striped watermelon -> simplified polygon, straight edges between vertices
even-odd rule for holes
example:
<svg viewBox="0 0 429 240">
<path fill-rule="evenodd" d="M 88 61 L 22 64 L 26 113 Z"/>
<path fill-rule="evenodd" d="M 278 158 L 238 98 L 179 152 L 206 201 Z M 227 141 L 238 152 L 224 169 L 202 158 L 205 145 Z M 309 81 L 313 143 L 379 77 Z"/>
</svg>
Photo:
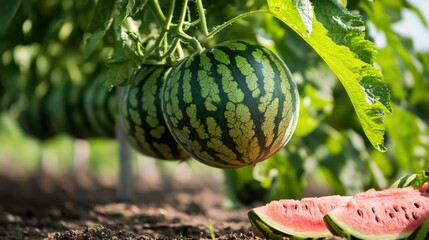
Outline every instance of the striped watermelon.
<svg viewBox="0 0 429 240">
<path fill-rule="evenodd" d="M 410 186 L 414 188 L 420 188 L 425 182 L 429 182 L 429 171 L 422 170 L 418 172 L 417 173 L 404 175 L 392 184 L 391 188 L 400 188 Z"/>
<path fill-rule="evenodd" d="M 22 92 L 19 101 L 19 112 L 17 122 L 20 127 L 25 133 L 38 139 L 44 140 L 53 137 L 60 132 L 53 125 L 54 121 L 51 114 L 52 113 L 50 104 L 50 100 L 52 97 L 52 90 L 48 90 L 44 93 L 40 93 L 32 90 L 26 92 Z"/>
<path fill-rule="evenodd" d="M 89 84 L 85 87 L 84 100 L 84 106 L 85 114 L 88 119 L 90 126 L 94 129 L 96 137 L 102 137 L 115 138 L 115 127 L 117 118 L 119 114 L 117 93 L 116 89 L 108 90 L 104 85 L 106 77 L 106 73 L 107 72 L 103 71 Z"/>
<path fill-rule="evenodd" d="M 160 95 L 166 72 L 169 68 L 162 66 L 142 66 L 142 69 L 137 73 L 136 80 L 131 84 L 125 87 L 121 100 L 120 111 L 120 116 L 124 130 L 127 134 L 128 139 L 132 146 L 141 153 L 158 159 L 175 160 L 184 160 L 189 158 L 189 155 L 179 146 L 170 133 L 165 123 L 161 110 L 161 100 Z"/>
<path fill-rule="evenodd" d="M 83 83 L 79 84 L 73 83 L 70 81 L 64 81 L 58 85 L 53 89 L 52 96 L 50 100 L 50 110 L 51 108 L 50 117 L 52 118 L 55 129 L 59 132 L 66 133 L 74 137 L 84 139 L 97 136 L 94 128 L 90 124 L 84 109 L 84 95 L 86 84 Z"/>
<path fill-rule="evenodd" d="M 293 134 L 297 122 L 299 107 L 299 101 L 297 88 L 287 67 L 281 59 L 267 48 L 244 41 L 229 41 L 220 44 L 211 49 L 196 53 L 184 59 L 174 66 L 170 72 L 165 83 L 162 99 L 163 114 L 168 127 L 176 140 L 196 159 L 207 165 L 220 168 L 236 168 L 248 165 L 253 165 L 272 156 L 286 144 Z"/>
<path fill-rule="evenodd" d="M 108 137 L 113 138 L 115 135 L 115 126 L 118 113 L 118 102 L 115 90 L 109 91 L 103 86 L 104 76 L 103 71 L 98 77 L 79 84 L 68 81 L 60 82 L 52 91 L 52 95 L 49 102 L 50 114 L 57 132 L 62 132 L 67 133 L 74 137 L 84 139 L 93 138 Z"/>
</svg>

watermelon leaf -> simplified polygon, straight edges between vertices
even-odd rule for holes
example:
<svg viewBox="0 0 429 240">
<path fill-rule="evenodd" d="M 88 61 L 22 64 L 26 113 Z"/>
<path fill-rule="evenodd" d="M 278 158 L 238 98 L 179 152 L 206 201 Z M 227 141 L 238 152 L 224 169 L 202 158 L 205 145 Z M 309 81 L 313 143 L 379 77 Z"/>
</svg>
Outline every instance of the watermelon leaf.
<svg viewBox="0 0 429 240">
<path fill-rule="evenodd" d="M 92 33 L 85 41 L 84 53 L 86 57 L 90 56 L 93 52 L 97 46 L 100 41 L 102 40 L 106 33 L 110 28 L 113 22 L 114 15 L 116 2 L 114 1 L 98 1 L 95 7 L 93 15 L 91 20 L 87 28 L 87 31 Z"/>
<path fill-rule="evenodd" d="M 323 24 L 314 18 L 312 24 L 312 32 L 308 36 L 306 27 L 301 19 L 298 11 L 291 1 L 272 0 L 268 0 L 269 10 L 271 14 L 280 20 L 292 29 L 312 47 L 335 73 L 341 82 L 349 96 L 366 135 L 374 147 L 380 151 L 386 151 L 384 144 L 384 137 L 385 129 L 384 120 L 386 112 L 391 113 L 392 111 L 390 104 L 390 93 L 384 81 L 381 73 L 373 65 L 375 49 L 372 43 L 364 39 L 364 29 L 363 22 L 349 13 L 340 1 L 332 0 L 324 0 L 316 4 L 319 9 L 315 10 L 315 16 L 322 21 L 329 15 L 329 19 L 335 19 L 335 21 L 328 21 Z M 328 5 L 330 6 L 320 7 L 322 5 Z M 334 33 L 333 30 L 341 30 Z M 325 28 L 324 24 L 330 27 Z"/>
<path fill-rule="evenodd" d="M 306 32 L 308 35 L 311 34 L 312 29 L 313 11 L 311 4 L 309 0 L 295 0 L 295 4 L 297 9 L 306 28 Z"/>
<path fill-rule="evenodd" d="M 132 41 L 126 41 L 129 39 L 129 35 L 126 33 L 122 33 L 123 39 L 122 41 L 116 41 L 115 53 L 111 57 L 107 62 L 107 65 L 109 68 L 107 72 L 106 82 L 106 86 L 122 86 L 127 85 L 134 80 L 134 74 L 136 69 L 143 63 L 142 59 L 135 50 L 133 45 L 128 45 L 127 43 Z"/>
<path fill-rule="evenodd" d="M 126 85 L 132 81 L 135 71 L 143 61 L 142 54 L 143 50 L 137 33 L 140 23 L 128 17 L 137 9 L 141 9 L 144 4 L 136 5 L 134 0 L 121 1 L 117 0 L 108 2 L 99 1 L 95 8 L 93 17 L 88 26 L 87 31 L 93 33 L 86 39 L 85 46 L 85 55 L 89 57 L 111 28 L 115 41 L 115 51 L 107 62 L 109 68 L 105 85 L 109 86 L 121 86 Z"/>
</svg>

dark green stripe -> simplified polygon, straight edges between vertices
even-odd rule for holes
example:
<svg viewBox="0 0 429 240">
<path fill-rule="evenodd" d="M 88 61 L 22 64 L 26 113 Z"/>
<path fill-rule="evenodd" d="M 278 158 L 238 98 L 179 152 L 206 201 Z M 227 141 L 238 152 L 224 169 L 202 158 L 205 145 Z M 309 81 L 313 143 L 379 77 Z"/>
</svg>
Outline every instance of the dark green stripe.
<svg viewBox="0 0 429 240">
<path fill-rule="evenodd" d="M 254 210 L 252 210 L 248 212 L 248 217 L 252 225 L 255 229 L 257 233 L 258 233 L 263 237 L 269 239 L 281 239 L 286 237 L 288 238 L 292 237 L 291 235 L 287 234 L 284 232 L 279 231 L 265 223 Z"/>
<path fill-rule="evenodd" d="M 116 117 L 118 113 L 118 108 L 117 89 L 115 88 L 109 91 L 105 90 L 106 97 L 103 109 L 104 109 L 106 117 L 106 121 L 107 125 L 105 127 L 104 131 L 104 135 L 108 137 L 114 137 L 115 135 L 115 128 L 117 117 Z"/>
<path fill-rule="evenodd" d="M 110 112 L 117 109 L 110 109 L 109 102 L 112 97 L 117 102 L 116 95 L 116 89 L 109 90 L 103 85 L 104 81 L 105 74 L 102 74 L 101 77 L 95 79 L 92 85 L 89 90 L 91 95 L 92 100 L 90 102 L 90 113 L 89 113 L 92 117 L 92 121 L 94 125 L 96 125 L 97 131 L 98 136 L 110 137 L 114 137 L 115 133 L 115 125 L 116 121 L 111 117 L 113 113 Z"/>
<path fill-rule="evenodd" d="M 136 77 L 136 82 L 128 86 L 124 91 L 125 108 L 136 111 L 141 121 L 141 126 L 133 122 L 129 111 L 126 121 L 128 121 L 130 128 L 128 135 L 136 140 L 138 150 L 142 153 L 156 158 L 173 160 L 174 159 L 182 159 L 186 156 L 182 152 L 173 137 L 170 133 L 165 123 L 161 110 L 160 93 L 163 82 L 165 72 L 168 68 L 160 66 L 152 67 L 143 66 L 142 68 Z M 146 119 L 149 116 L 146 108 L 149 104 L 154 104 L 156 108 L 156 112 L 154 116 L 150 116 L 157 118 L 160 126 L 165 126 L 165 130 L 159 139 L 150 134 L 153 129 L 147 124 Z M 149 103 L 144 102 L 145 94 L 151 94 L 144 91 L 148 89 L 151 90 L 155 90 L 154 101 Z M 144 130 L 144 136 L 137 137 L 137 126 Z M 166 145 L 165 151 L 160 150 L 160 149 L 154 146 L 157 144 L 161 144 Z M 131 101 L 136 100 L 137 104 L 136 108 L 132 108 Z M 131 91 L 138 89 L 135 95 L 131 95 Z M 137 139 L 142 139 L 141 141 Z"/>
<path fill-rule="evenodd" d="M 326 239 L 323 237 L 317 238 L 309 238 L 291 235 L 283 231 L 279 231 L 279 230 L 273 227 L 272 227 L 262 219 L 254 209 L 253 209 L 248 212 L 248 217 L 251 224 L 254 229 L 261 237 L 269 239 L 282 239 L 286 238 L 291 239 L 303 239 L 301 240 L 310 239 Z"/>
<path fill-rule="evenodd" d="M 199 115 L 204 117 L 200 119 L 207 119 L 207 117 L 212 117 L 216 120 L 220 118 L 225 119 L 224 114 L 227 110 L 226 109 L 226 103 L 230 102 L 225 91 L 221 88 L 222 84 L 222 77 L 217 69 L 218 65 L 217 61 L 214 57 L 213 53 L 208 52 L 206 56 L 211 60 L 212 66 L 210 70 L 211 75 L 213 76 L 216 83 L 219 87 L 219 96 L 221 100 L 220 104 L 216 105 L 217 109 L 216 111 L 207 111 Z M 228 143 L 225 145 L 237 156 L 237 160 L 241 162 L 246 163 L 242 159 L 242 154 L 238 151 L 235 143 L 228 131 L 227 121 L 223 120 L 224 121 L 216 121 L 216 122 L 222 130 L 222 134 L 221 138 L 224 143 Z M 201 94 L 198 96 L 196 96 L 196 99 L 202 99 Z M 203 124 L 207 127 L 205 129 L 208 133 L 207 125 Z M 199 64 L 194 63 L 195 66 L 198 66 Z M 199 104 L 204 104 L 202 100 Z M 198 89 L 200 87 L 197 82 Z M 242 81 L 238 80 L 237 83 Z M 196 91 L 199 93 L 202 91 Z M 210 152 L 214 152 L 211 149 Z M 204 142 L 207 144 L 207 141 Z M 231 73 L 234 74 L 234 72 Z M 230 146 L 233 145 L 233 147 Z"/>
<path fill-rule="evenodd" d="M 179 100 L 178 104 L 180 109 L 184 109 L 183 114 L 183 118 L 178 122 L 178 126 L 175 128 L 182 130 L 186 126 L 188 126 L 190 132 L 189 139 L 190 141 L 194 141 L 198 134 L 194 128 L 189 126 L 190 121 L 190 117 L 186 114 L 185 110 L 189 105 L 184 100 L 183 77 L 187 62 L 192 60 L 193 57 L 198 57 L 198 65 L 199 63 L 199 55 L 195 54 L 179 62 L 175 67 L 174 71 L 171 71 L 170 74 L 179 74 L 180 76 L 178 79 L 179 83 L 178 96 L 177 96 Z M 189 69 L 192 74 L 192 78 L 190 81 L 192 94 L 192 98 L 195 99 L 195 94 L 199 94 L 197 88 L 194 86 L 198 86 L 198 82 L 193 82 L 196 80 L 195 73 L 196 71 L 195 66 L 191 65 Z M 166 95 L 167 91 L 170 96 L 173 83 L 172 81 L 169 81 L 167 85 L 164 87 L 164 91 L 163 95 Z M 176 140 L 176 141 L 185 146 L 188 144 L 181 141 L 176 131 L 171 131 L 171 133 Z M 211 152 L 205 146 L 202 139 L 197 139 L 200 143 L 202 150 L 204 151 Z M 168 125 L 172 126 L 171 118 L 175 118 L 176 116 L 166 115 L 166 120 Z M 164 107 L 168 104 L 164 103 Z M 197 155 L 193 157 L 198 158 Z M 213 158 L 217 158 L 215 155 Z"/>
<path fill-rule="evenodd" d="M 99 123 L 98 116 L 96 113 L 97 99 L 98 94 L 97 93 L 99 89 L 98 90 L 99 82 L 98 84 L 99 79 L 98 78 L 93 81 L 95 82 L 89 85 L 87 92 L 87 100 L 86 105 L 87 103 L 86 109 L 87 113 L 86 113 L 89 117 L 90 119 L 90 123 L 91 121 L 94 128 L 95 128 L 97 132 L 102 132 L 103 130 L 101 124 Z"/>
<path fill-rule="evenodd" d="M 54 120 L 53 124 L 56 131 L 59 132 L 65 132 L 66 126 L 66 122 L 65 109 L 66 105 L 64 96 L 65 86 L 66 83 L 61 83 L 60 85 L 53 89 L 52 96 L 51 96 L 49 108 L 51 113 L 51 116 Z"/>
<path fill-rule="evenodd" d="M 408 186 L 409 182 L 411 182 L 416 176 L 416 174 L 410 174 L 408 175 L 407 175 L 401 178 L 398 184 L 398 187 L 403 187 Z"/>
<path fill-rule="evenodd" d="M 421 240 L 425 239 L 429 239 L 429 219 L 427 219 L 418 227 L 408 239 Z"/>
<path fill-rule="evenodd" d="M 65 119 L 64 128 L 65 132 L 71 135 L 76 137 L 74 133 L 77 131 L 77 130 L 73 124 L 72 116 L 74 108 L 73 110 L 72 105 L 72 100 L 74 100 L 71 96 L 74 89 L 73 85 L 69 82 L 68 81 L 63 91 L 61 96 L 62 96 L 64 103 L 64 111 L 61 113 L 65 116 L 62 117 Z"/>
<path fill-rule="evenodd" d="M 328 213 L 327 215 L 325 215 L 323 219 L 325 223 L 325 226 L 330 230 L 333 235 L 344 237 L 350 240 L 366 240 L 362 238 L 359 238 L 349 233 L 345 230 L 340 227 L 331 219 Z"/>
<path fill-rule="evenodd" d="M 266 231 L 267 226 L 261 221 L 260 220 L 259 216 L 252 210 L 248 212 L 248 217 L 252 227 L 256 234 L 263 238 L 267 238 L 267 239 L 271 238 L 269 233 L 267 232 Z M 262 226 L 263 224 L 266 228 L 263 227 Z"/>
<path fill-rule="evenodd" d="M 222 51 L 226 53 L 230 58 L 231 63 L 229 67 L 232 73 L 234 78 L 238 84 L 238 88 L 243 92 L 244 96 L 244 103 L 249 109 L 252 121 L 255 125 L 255 137 L 257 138 L 258 144 L 261 150 L 265 149 L 265 145 L 266 141 L 263 131 L 257 130 L 261 128 L 261 124 L 264 116 L 259 111 L 258 106 L 260 102 L 260 98 L 265 95 L 264 87 L 264 80 L 260 70 L 262 68 L 262 64 L 256 62 L 251 54 L 254 49 L 251 45 L 247 44 L 246 43 L 247 49 L 244 51 L 231 50 L 230 48 L 223 46 L 218 46 L 217 48 Z M 243 75 L 238 67 L 235 57 L 240 56 L 246 59 L 246 60 L 252 67 L 258 80 L 258 88 L 260 89 L 261 93 L 258 98 L 253 98 L 252 93 L 249 88 L 246 82 L 246 76 Z M 258 155 L 258 160 L 262 156 L 262 151 L 260 151 Z M 235 145 L 233 141 L 230 142 Z M 232 149 L 236 149 L 236 146 Z M 241 156 L 241 154 L 237 156 Z"/>
<path fill-rule="evenodd" d="M 157 110 L 156 112 L 156 116 L 159 121 L 160 125 L 161 125 L 165 126 L 165 130 L 161 137 L 158 141 L 162 141 L 170 146 L 171 153 L 175 159 L 182 159 L 182 153 L 180 152 L 184 150 L 179 150 L 180 147 L 171 134 L 165 122 L 161 108 L 162 87 L 164 83 L 165 79 L 165 74 L 168 69 L 169 68 L 163 68 L 159 70 L 161 71 L 161 73 L 156 82 L 155 105 Z M 152 139 L 156 140 L 149 134 L 152 137 L 148 140 L 151 141 L 151 138 Z"/>
<path fill-rule="evenodd" d="M 85 109 L 85 104 L 84 100 L 85 90 L 87 88 L 87 84 L 78 88 L 79 92 L 79 95 L 77 108 L 81 116 L 83 124 L 82 128 L 83 132 L 82 134 L 84 139 L 87 138 L 91 137 L 95 137 L 98 135 L 94 128 L 93 128 L 90 120 L 88 115 L 86 114 Z"/>
<path fill-rule="evenodd" d="M 343 232 L 341 228 L 337 227 L 339 226 L 335 224 L 329 216 L 330 215 L 325 215 L 323 218 L 325 225 L 332 234 L 336 236 L 346 236 Z"/>
<path fill-rule="evenodd" d="M 103 132 L 104 136 L 110 137 L 114 137 L 115 133 L 115 127 L 116 121 L 115 116 L 117 113 L 118 109 L 117 102 L 118 102 L 117 97 L 117 90 L 118 89 L 114 88 L 110 90 L 105 89 L 101 89 L 105 95 L 105 96 L 102 109 L 104 114 L 103 115 L 102 119 L 99 121 L 104 123 L 103 129 Z M 112 100 L 113 102 L 113 108 L 111 107 L 112 105 Z M 103 86 L 100 87 L 103 88 Z"/>
<path fill-rule="evenodd" d="M 53 121 L 56 121 L 52 117 L 49 107 L 49 103 L 51 92 L 48 92 L 42 97 L 41 102 L 41 107 L 40 111 L 41 113 L 42 129 L 44 133 L 44 138 L 48 138 L 52 137 L 58 133 L 54 128 L 53 125 Z"/>
<path fill-rule="evenodd" d="M 287 67 L 281 59 L 276 55 L 270 52 L 263 51 L 264 55 L 273 62 L 277 62 L 281 65 L 280 69 L 273 63 L 272 66 L 274 70 L 274 74 L 279 78 L 282 76 L 281 71 L 285 71 L 283 75 L 286 75 L 288 79 L 278 79 L 278 81 L 275 81 L 276 85 L 275 86 L 275 92 L 273 93 L 279 100 L 279 107 L 277 115 L 275 118 L 275 123 L 274 132 L 275 136 L 272 142 L 269 147 L 270 150 L 273 145 L 279 137 L 281 131 L 279 128 L 283 117 L 282 113 L 285 107 L 290 106 L 292 107 L 286 111 L 286 115 L 291 117 L 292 120 L 296 111 L 297 104 L 292 104 L 285 106 L 285 101 L 289 101 L 292 103 L 296 103 L 300 101 L 295 97 L 299 95 L 294 93 L 297 91 L 295 83 L 292 81 L 292 77 Z M 289 91 L 287 95 L 282 92 L 281 86 L 284 82 L 288 82 Z M 294 123 L 294 121 L 290 121 L 290 125 Z M 293 99 L 286 99 L 286 97 L 290 97 Z"/>
<path fill-rule="evenodd" d="M 290 79 L 281 79 L 282 75 L 280 71 L 284 69 L 279 69 L 274 63 L 274 61 L 282 62 L 282 60 L 277 58 L 273 59 L 273 53 L 268 54 L 266 51 L 261 50 L 263 54 L 263 56 L 270 60 L 273 71 L 276 78 L 274 82 L 275 84 L 274 88 L 273 95 L 271 102 L 275 99 L 279 99 L 279 104 L 275 118 L 274 122 L 273 137 L 272 141 L 269 146 L 264 146 L 264 150 L 261 157 L 264 158 L 268 157 L 273 151 L 272 147 L 278 138 L 280 133 L 279 130 L 279 126 L 282 119 L 282 115 L 286 98 L 282 90 L 281 86 L 284 81 L 290 81 Z M 257 72 L 262 70 L 256 69 Z M 264 94 L 266 94 L 265 89 L 264 90 Z M 261 71 L 261 76 L 263 76 Z"/>
<path fill-rule="evenodd" d="M 199 116 L 199 119 L 204 119 L 207 117 L 208 111 L 202 112 L 198 110 L 199 109 L 205 109 L 198 105 L 200 104 L 204 104 L 203 99 L 201 95 L 201 88 L 198 82 L 197 74 L 199 69 L 200 59 L 200 55 L 195 54 L 191 57 L 186 59 L 186 61 L 181 62 L 181 65 L 175 71 L 180 71 L 179 86 L 183 86 L 183 76 L 186 69 L 191 70 L 192 76 L 190 81 L 192 93 L 193 103 L 197 105 L 197 111 L 197 116 Z M 187 125 L 190 131 L 189 139 L 192 141 L 198 141 L 203 151 L 210 153 L 214 151 L 207 147 L 207 140 L 200 139 L 197 132 L 194 128 L 189 125 L 190 121 L 190 117 L 184 111 L 183 118 L 180 122 L 179 120 L 178 128 L 182 129 Z M 179 101 L 179 108 L 185 110 L 190 104 L 184 102 L 183 98 L 184 91 L 183 87 L 179 87 L 178 97 Z M 211 155 L 217 163 L 224 165 L 232 165 L 225 161 L 224 161 L 214 154 Z M 186 68 L 186 63 L 192 60 L 192 63 L 189 68 Z M 176 140 L 180 140 L 179 139 L 174 131 L 171 131 Z M 219 115 L 215 115 L 215 119 L 219 119 Z M 207 160 L 203 159 L 199 159 L 202 161 L 207 163 Z M 226 129 L 222 129 L 223 135 Z M 198 158 L 198 155 L 193 157 Z M 219 110 L 220 106 L 217 106 Z M 187 143 L 181 143 L 185 145 Z M 220 124 L 220 122 L 217 123 Z"/>
<path fill-rule="evenodd" d="M 135 82 L 127 86 L 124 91 L 127 95 L 125 99 L 126 103 L 125 108 L 129 110 L 135 110 L 140 109 L 139 113 L 139 117 L 143 120 L 141 115 L 142 113 L 142 101 L 139 101 L 138 99 L 141 99 L 141 88 L 141 84 L 144 78 L 151 74 L 155 71 L 155 68 L 147 68 L 145 69 L 141 69 L 138 73 L 136 77 Z M 137 137 L 137 133 L 136 128 L 138 125 L 132 120 L 130 111 L 128 111 L 128 117 L 126 120 L 128 121 L 130 128 L 128 134 L 134 138 L 135 138 L 138 149 L 141 153 L 155 157 L 160 157 L 158 156 L 153 156 L 153 154 L 149 154 L 149 151 L 144 148 L 141 144 Z M 136 109 L 131 106 L 131 102 L 133 97 L 137 98 L 137 105 Z M 137 88 L 138 90 L 135 96 L 131 95 L 133 88 Z M 144 126 L 139 126 L 144 130 L 145 130 Z"/>
<path fill-rule="evenodd" d="M 287 81 L 291 89 L 290 94 L 293 98 L 290 100 L 293 102 L 297 102 L 293 93 L 295 85 L 292 81 L 292 78 L 290 72 L 283 72 L 289 79 L 279 79 L 283 70 L 278 68 L 274 63 L 275 60 L 280 63 L 284 63 L 278 57 L 270 52 L 263 51 L 259 46 L 242 42 L 248 47 L 244 52 L 233 51 L 226 47 L 219 48 L 224 51 L 230 56 L 235 55 L 230 59 L 235 63 L 230 66 L 233 72 L 237 74 L 238 82 L 241 89 L 245 94 L 247 105 L 251 111 L 251 114 L 254 124 L 260 124 L 255 127 L 262 128 L 262 124 L 265 120 L 265 113 L 261 114 L 258 108 L 260 98 L 266 95 L 265 87 L 266 81 L 263 74 L 263 65 L 256 60 L 252 53 L 257 50 L 261 52 L 263 57 L 269 60 L 275 76 L 274 83 L 275 84 L 271 103 L 277 98 L 279 100 L 279 104 L 275 118 L 275 122 L 273 132 L 274 137 L 270 145 L 266 147 L 266 138 L 263 131 L 256 131 L 256 135 L 261 151 L 259 155 L 259 159 L 264 159 L 271 154 L 273 149 L 271 148 L 278 138 L 280 133 L 279 130 L 279 124 L 282 119 L 282 115 L 284 104 L 287 99 L 285 99 L 285 95 L 282 91 L 281 84 Z M 245 76 L 241 75 L 234 57 L 238 55 L 244 57 L 254 70 L 257 77 L 258 87 L 261 92 L 258 98 L 249 97 L 253 95 L 252 94 L 245 81 Z M 293 105 L 294 111 L 289 110 L 287 115 L 293 117 L 292 113 L 296 111 L 296 105 Z M 285 70 L 287 67 L 283 64 L 282 64 Z"/>
<path fill-rule="evenodd" d="M 144 96 L 145 92 L 143 90 L 145 84 L 150 81 L 154 78 L 158 76 L 160 69 L 162 72 L 162 69 L 152 68 L 151 67 L 148 71 L 147 68 L 140 70 L 144 73 L 142 77 L 138 76 L 139 77 L 139 81 L 137 85 L 133 86 L 133 88 L 137 88 L 137 92 L 136 96 L 137 100 L 137 107 L 135 110 L 139 113 L 139 117 L 142 123 L 141 128 L 144 129 L 144 137 L 143 135 L 144 140 L 150 147 L 150 148 L 156 155 L 152 157 L 163 158 L 167 158 L 163 153 L 158 151 L 154 146 L 154 142 L 159 140 L 153 138 L 150 134 L 150 128 L 146 122 L 147 113 L 144 109 L 144 105 L 148 104 L 143 101 Z"/>
<path fill-rule="evenodd" d="M 139 82 L 136 86 L 138 90 L 137 95 L 137 112 L 140 113 L 139 115 L 142 122 L 142 127 L 145 131 L 144 139 L 151 149 L 158 156 L 153 156 L 159 158 L 168 159 L 172 157 L 167 155 L 163 152 L 161 152 L 153 145 L 161 140 L 162 140 L 166 143 L 171 143 L 169 148 L 173 148 L 174 141 L 172 143 L 170 138 L 169 140 L 169 136 L 164 133 L 161 138 L 162 139 L 157 139 L 153 137 L 150 133 L 151 128 L 147 125 L 146 120 L 148 116 L 147 112 L 144 108 L 144 105 L 151 104 L 153 103 L 145 103 L 143 100 L 145 94 L 144 89 L 146 84 L 150 84 L 153 78 L 159 78 L 165 70 L 165 68 L 156 68 L 154 67 L 149 70 Z M 163 124 L 162 115 L 160 119 L 158 112 L 156 115 L 158 118 L 160 124 Z M 146 71 L 144 68 L 143 70 L 145 73 Z"/>
</svg>

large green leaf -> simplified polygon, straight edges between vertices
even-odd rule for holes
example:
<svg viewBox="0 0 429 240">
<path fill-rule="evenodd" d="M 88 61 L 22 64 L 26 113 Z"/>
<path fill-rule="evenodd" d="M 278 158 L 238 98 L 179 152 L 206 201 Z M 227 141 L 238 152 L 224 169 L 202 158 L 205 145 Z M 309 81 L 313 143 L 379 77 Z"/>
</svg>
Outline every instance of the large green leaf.
<svg viewBox="0 0 429 240">
<path fill-rule="evenodd" d="M 133 79 L 135 71 L 143 62 L 143 48 L 140 42 L 138 32 L 140 22 L 134 20 L 130 17 L 136 9 L 141 9 L 145 5 L 144 1 L 136 5 L 135 0 L 116 0 L 112 1 L 99 1 L 94 10 L 93 17 L 88 27 L 87 31 L 93 32 L 89 38 L 87 38 L 85 46 L 85 53 L 88 56 L 95 50 L 98 44 L 102 41 L 106 34 L 112 34 L 115 41 L 114 52 L 106 62 L 108 67 L 107 75 L 105 85 L 109 87 L 116 86 L 121 86 L 129 84 Z"/>
<path fill-rule="evenodd" d="M 119 41 L 116 41 L 115 50 L 114 54 L 108 59 L 107 64 L 108 68 L 107 75 L 105 85 L 109 87 L 116 86 L 124 86 L 129 84 L 134 80 L 134 76 L 135 70 L 139 68 L 143 61 L 139 52 L 135 50 L 136 47 L 129 34 L 124 32 L 120 35 L 123 39 Z"/>
<path fill-rule="evenodd" d="M 92 34 L 86 39 L 85 46 L 85 50 L 84 52 L 86 56 L 91 55 L 99 43 L 103 38 L 113 23 L 116 4 L 116 1 L 98 1 L 95 7 L 92 18 L 88 25 L 87 30 Z"/>
<path fill-rule="evenodd" d="M 390 99 L 390 93 L 384 81 L 381 73 L 371 63 L 374 58 L 368 53 L 375 53 L 374 48 L 372 43 L 363 39 L 364 31 L 363 26 L 359 28 L 356 25 L 357 21 L 351 17 L 349 13 L 340 1 L 321 0 L 317 5 L 330 5 L 316 11 L 311 34 L 307 34 L 307 29 L 304 24 L 297 9 L 291 0 L 268 0 L 269 10 L 273 15 L 291 28 L 307 42 L 322 58 L 335 73 L 343 85 L 350 98 L 366 135 L 374 147 L 381 151 L 385 151 L 384 140 L 385 127 L 384 120 L 386 112 L 391 112 Z M 326 29 L 322 23 L 317 20 L 320 15 L 323 20 L 327 15 L 336 20 L 323 23 L 330 26 L 331 32 Z M 347 45 L 343 42 L 336 43 L 331 37 L 334 30 L 342 30 L 335 33 L 335 38 L 340 39 L 341 33 L 347 40 Z M 348 21 L 344 21 L 344 19 L 352 20 L 353 25 Z M 361 34 L 356 34 L 358 29 Z M 351 30 L 353 34 L 348 34 Z"/>
</svg>

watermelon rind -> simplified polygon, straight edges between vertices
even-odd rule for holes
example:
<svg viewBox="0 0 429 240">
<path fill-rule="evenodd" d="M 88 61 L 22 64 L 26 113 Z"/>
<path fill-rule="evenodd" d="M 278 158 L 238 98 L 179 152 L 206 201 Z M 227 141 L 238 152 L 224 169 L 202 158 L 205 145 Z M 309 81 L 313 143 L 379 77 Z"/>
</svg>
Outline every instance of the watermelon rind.
<svg viewBox="0 0 429 240">
<path fill-rule="evenodd" d="M 411 240 L 418 240 L 429 239 L 429 219 L 427 219 L 418 227 L 408 239 Z"/>
<path fill-rule="evenodd" d="M 418 172 L 413 174 L 408 174 L 401 177 L 391 185 L 391 188 L 401 188 L 410 186 L 414 188 L 419 188 L 423 183 L 428 182 L 429 182 L 429 171 L 422 170 Z"/>
<path fill-rule="evenodd" d="M 363 240 L 386 240 L 407 239 L 413 232 L 409 232 L 401 234 L 394 234 L 382 236 L 375 235 L 371 237 L 369 233 L 365 233 L 356 231 L 341 220 L 332 215 L 328 213 L 323 219 L 327 227 L 332 233 L 334 235 L 343 237 L 347 239 L 356 240 L 362 239 Z"/>
<path fill-rule="evenodd" d="M 260 236 L 264 238 L 271 239 L 282 239 L 286 238 L 299 240 L 300 239 L 321 239 L 332 236 L 331 234 L 327 235 L 322 235 L 315 237 L 311 237 L 307 235 L 303 234 L 299 232 L 295 232 L 291 229 L 287 229 L 283 226 L 279 225 L 274 222 L 270 221 L 268 217 L 257 209 L 253 209 L 248 212 L 248 217 L 254 231 Z"/>
<path fill-rule="evenodd" d="M 94 129 L 96 137 L 100 137 L 115 138 L 115 126 L 117 118 L 118 112 L 118 101 L 116 91 L 116 89 L 109 90 L 104 84 L 106 76 L 106 72 L 101 72 L 92 82 L 85 87 L 84 103 L 84 107 L 85 113 L 88 119 L 91 128 Z"/>
<path fill-rule="evenodd" d="M 276 227 L 271 226 L 262 218 L 261 217 L 258 212 L 253 209 L 248 212 L 248 217 L 253 229 L 256 233 L 258 235 L 264 238 L 277 240 L 275 239 L 281 239 L 285 237 L 291 238 L 295 237 L 293 236 L 282 231 L 277 229 Z M 293 239 L 301 239 L 296 237 Z"/>
<path fill-rule="evenodd" d="M 323 222 L 323 216 L 331 210 L 341 206 L 345 206 L 351 197 L 335 195 L 331 196 L 328 196 L 316 198 L 305 198 L 298 200 L 287 199 L 283 200 L 273 201 L 263 206 L 251 209 L 248 213 L 248 217 L 255 232 L 262 237 L 274 239 L 280 239 L 286 237 L 290 239 L 320 239 L 328 237 L 332 237 L 330 230 L 326 228 Z"/>
</svg>

